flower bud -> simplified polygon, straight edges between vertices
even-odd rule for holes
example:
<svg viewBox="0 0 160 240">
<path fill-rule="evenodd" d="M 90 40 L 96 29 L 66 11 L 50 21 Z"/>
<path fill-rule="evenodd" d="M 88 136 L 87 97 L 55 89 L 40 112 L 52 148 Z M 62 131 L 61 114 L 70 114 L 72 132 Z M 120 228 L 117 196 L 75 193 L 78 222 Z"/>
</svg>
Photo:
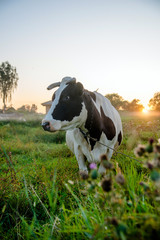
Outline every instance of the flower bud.
<svg viewBox="0 0 160 240">
<path fill-rule="evenodd" d="M 147 162 L 147 165 L 148 169 L 152 170 L 154 167 L 154 166 L 151 162 Z"/>
<path fill-rule="evenodd" d="M 112 223 L 115 227 L 116 226 L 118 225 L 118 221 L 114 216 L 111 220 L 111 225 Z"/>
<path fill-rule="evenodd" d="M 152 180 L 152 181 L 156 181 L 160 179 L 160 173 L 155 170 L 153 170 L 150 175 L 150 176 Z"/>
<path fill-rule="evenodd" d="M 144 145 L 140 144 L 136 147 L 138 148 L 135 148 L 134 153 L 137 157 L 139 157 L 143 156 L 144 152 L 145 154 L 146 148 Z"/>
<path fill-rule="evenodd" d="M 150 144 L 152 145 L 154 141 L 154 139 L 152 138 L 150 138 L 149 141 Z"/>
<path fill-rule="evenodd" d="M 107 192 L 111 191 L 112 187 L 112 179 L 110 178 L 108 179 L 104 179 L 101 184 L 102 188 L 105 192 Z"/>
<path fill-rule="evenodd" d="M 105 169 L 112 169 L 113 168 L 113 164 L 109 161 L 108 162 L 107 154 L 106 156 L 105 154 L 101 156 L 101 160 L 102 164 Z"/>
<path fill-rule="evenodd" d="M 100 157 L 102 162 L 105 160 L 109 160 L 108 159 L 106 154 L 102 154 L 104 155 L 100 155 L 102 156 Z"/>
<path fill-rule="evenodd" d="M 98 175 L 98 171 L 95 169 L 94 168 L 91 172 L 91 178 L 93 179 L 97 179 Z"/>
</svg>

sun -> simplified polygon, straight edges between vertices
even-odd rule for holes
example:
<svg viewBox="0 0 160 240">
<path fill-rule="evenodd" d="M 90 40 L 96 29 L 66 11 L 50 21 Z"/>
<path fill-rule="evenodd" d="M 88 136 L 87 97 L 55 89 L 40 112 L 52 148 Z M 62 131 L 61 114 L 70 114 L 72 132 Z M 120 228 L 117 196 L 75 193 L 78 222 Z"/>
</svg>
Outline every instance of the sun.
<svg viewBox="0 0 160 240">
<path fill-rule="evenodd" d="M 142 112 L 146 114 L 148 113 L 148 109 L 147 108 L 143 108 Z"/>
</svg>

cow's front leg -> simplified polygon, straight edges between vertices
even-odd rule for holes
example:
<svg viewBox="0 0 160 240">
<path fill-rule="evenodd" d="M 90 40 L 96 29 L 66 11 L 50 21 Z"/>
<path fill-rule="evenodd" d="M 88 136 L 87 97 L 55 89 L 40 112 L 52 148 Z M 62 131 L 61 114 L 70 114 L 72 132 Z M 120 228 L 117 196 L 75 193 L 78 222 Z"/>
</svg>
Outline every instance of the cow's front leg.
<svg viewBox="0 0 160 240">
<path fill-rule="evenodd" d="M 79 172 L 82 177 L 85 175 L 88 175 L 88 170 L 86 164 L 86 158 L 83 153 L 80 146 L 78 146 L 76 150 L 75 154 L 79 167 Z"/>
</svg>

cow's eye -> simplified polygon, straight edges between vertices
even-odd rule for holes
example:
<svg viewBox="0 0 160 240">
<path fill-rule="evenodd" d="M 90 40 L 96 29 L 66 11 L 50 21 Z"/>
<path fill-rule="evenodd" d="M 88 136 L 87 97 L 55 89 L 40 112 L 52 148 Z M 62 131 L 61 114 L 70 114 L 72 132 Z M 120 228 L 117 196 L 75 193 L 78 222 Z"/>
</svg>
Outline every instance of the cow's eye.
<svg viewBox="0 0 160 240">
<path fill-rule="evenodd" d="M 62 99 L 65 101 L 66 101 L 70 100 L 70 96 L 66 96 Z"/>
</svg>

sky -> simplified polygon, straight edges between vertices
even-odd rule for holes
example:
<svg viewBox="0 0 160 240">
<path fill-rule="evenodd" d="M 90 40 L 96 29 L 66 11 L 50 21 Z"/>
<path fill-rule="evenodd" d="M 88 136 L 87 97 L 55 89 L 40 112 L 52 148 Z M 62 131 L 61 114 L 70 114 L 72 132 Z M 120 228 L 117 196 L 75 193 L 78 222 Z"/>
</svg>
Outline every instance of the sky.
<svg viewBox="0 0 160 240">
<path fill-rule="evenodd" d="M 142 104 L 146 106 L 155 93 L 160 91 L 160 0 L 63 0 L 0 0 L 0 64 L 5 61 L 9 61 L 12 66 L 16 67 L 19 77 L 18 86 L 12 95 L 12 101 L 8 105 L 12 104 L 16 108 L 20 107 L 25 104 L 37 104 L 39 113 L 45 110 L 40 104 L 51 99 L 53 92 L 46 89 L 48 85 L 54 82 L 59 81 L 66 76 L 74 77 L 83 84 L 85 88 L 91 91 L 97 90 L 104 95 L 111 93 L 117 93 L 126 100 L 130 101 L 135 98 L 140 99 Z M 0 98 L 0 108 L 2 108 L 2 101 Z"/>
</svg>

